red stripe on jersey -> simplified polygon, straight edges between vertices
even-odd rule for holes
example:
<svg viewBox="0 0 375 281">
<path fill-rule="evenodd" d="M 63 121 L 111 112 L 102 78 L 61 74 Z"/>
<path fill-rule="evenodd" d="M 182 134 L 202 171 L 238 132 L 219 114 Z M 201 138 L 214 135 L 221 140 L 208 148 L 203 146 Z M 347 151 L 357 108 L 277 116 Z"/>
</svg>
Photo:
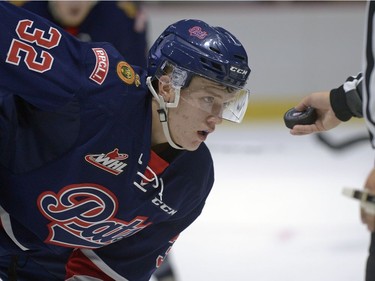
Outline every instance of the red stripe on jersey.
<svg viewBox="0 0 375 281">
<path fill-rule="evenodd" d="M 150 159 L 148 165 L 151 170 L 157 175 L 160 175 L 169 165 L 169 163 L 167 162 L 159 156 L 153 151 L 151 149 Z M 147 168 L 144 175 L 149 179 L 153 179 L 153 175 Z"/>
<path fill-rule="evenodd" d="M 66 265 L 66 279 L 70 278 L 74 276 L 88 276 L 98 278 L 101 280 L 106 281 L 115 281 L 115 280 L 111 278 L 104 273 L 88 258 L 79 250 L 75 250 L 71 255 Z"/>
</svg>

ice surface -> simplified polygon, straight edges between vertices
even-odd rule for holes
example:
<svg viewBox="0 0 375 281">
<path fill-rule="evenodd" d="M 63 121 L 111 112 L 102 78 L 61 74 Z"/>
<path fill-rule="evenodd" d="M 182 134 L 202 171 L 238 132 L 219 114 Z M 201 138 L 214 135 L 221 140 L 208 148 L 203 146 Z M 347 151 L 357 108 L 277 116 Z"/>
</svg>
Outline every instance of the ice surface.
<svg viewBox="0 0 375 281">
<path fill-rule="evenodd" d="M 170 257 L 180 281 L 334 281 L 364 281 L 364 271 L 370 235 L 360 221 L 358 201 L 342 195 L 343 187 L 362 188 L 367 175 L 374 163 L 374 152 L 368 143 L 361 143 L 340 151 L 335 151 L 325 146 L 314 136 L 295 137 L 290 135 L 282 123 L 261 123 L 253 124 L 249 123 L 238 125 L 221 125 L 207 141 L 215 161 L 216 173 L 216 182 L 202 214 L 193 225 L 181 234 L 173 249 Z M 327 133 L 335 141 L 342 141 L 349 137 L 360 136 L 366 133 L 363 123 L 355 122 L 351 124 L 345 124 Z"/>
</svg>

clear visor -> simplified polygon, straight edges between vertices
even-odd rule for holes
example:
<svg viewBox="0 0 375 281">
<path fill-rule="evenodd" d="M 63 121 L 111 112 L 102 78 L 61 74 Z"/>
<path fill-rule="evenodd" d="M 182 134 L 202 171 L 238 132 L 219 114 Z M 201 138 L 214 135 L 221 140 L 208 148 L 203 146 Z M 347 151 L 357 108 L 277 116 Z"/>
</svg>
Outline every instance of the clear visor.
<svg viewBox="0 0 375 281">
<path fill-rule="evenodd" d="M 238 123 L 242 121 L 247 109 L 249 95 L 249 91 L 246 89 L 241 89 L 230 87 L 226 85 L 218 83 L 197 74 L 191 73 L 168 62 L 166 62 L 156 74 L 156 78 L 161 82 L 170 84 L 174 90 L 174 99 L 168 102 L 166 107 L 176 107 L 178 104 L 180 99 L 194 107 L 202 110 L 214 116 L 230 121 Z M 189 75 L 193 74 L 188 86 L 184 87 Z M 167 75 L 169 79 L 164 79 Z"/>
<path fill-rule="evenodd" d="M 192 106 L 208 113 L 213 116 L 233 122 L 240 123 L 243 119 L 247 108 L 249 95 L 249 91 L 245 89 L 229 89 L 225 85 L 213 84 L 210 80 L 210 85 L 199 88 L 189 87 L 181 91 L 180 99 L 188 103 Z"/>
</svg>

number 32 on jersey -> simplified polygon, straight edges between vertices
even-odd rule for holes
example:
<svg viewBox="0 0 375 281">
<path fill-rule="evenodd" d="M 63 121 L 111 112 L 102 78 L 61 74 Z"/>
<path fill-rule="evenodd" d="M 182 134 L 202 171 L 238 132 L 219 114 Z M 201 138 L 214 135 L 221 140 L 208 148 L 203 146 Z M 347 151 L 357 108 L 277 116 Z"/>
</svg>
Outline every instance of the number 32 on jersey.
<svg viewBox="0 0 375 281">
<path fill-rule="evenodd" d="M 20 40 L 16 39 L 13 39 L 7 56 L 6 62 L 15 65 L 19 65 L 21 61 L 21 52 L 25 53 L 23 60 L 29 70 L 42 73 L 51 69 L 54 58 L 47 50 L 54 48 L 59 45 L 60 40 L 62 36 L 60 32 L 56 28 L 50 27 L 48 32 L 46 32 L 33 26 L 34 22 L 30 20 L 26 19 L 19 22 L 16 28 L 16 32 Z M 39 54 L 33 46 L 33 43 L 46 50 L 42 50 Z"/>
</svg>

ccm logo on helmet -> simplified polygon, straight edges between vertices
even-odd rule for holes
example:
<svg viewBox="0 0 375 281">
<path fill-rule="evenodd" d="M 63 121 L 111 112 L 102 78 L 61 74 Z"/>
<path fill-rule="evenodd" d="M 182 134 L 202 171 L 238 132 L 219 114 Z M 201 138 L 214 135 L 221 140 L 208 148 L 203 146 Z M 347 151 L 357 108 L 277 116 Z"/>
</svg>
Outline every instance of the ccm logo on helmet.
<svg viewBox="0 0 375 281">
<path fill-rule="evenodd" d="M 230 66 L 230 71 L 240 74 L 245 75 L 249 72 L 246 70 L 245 70 L 232 66 L 231 68 Z"/>
</svg>

